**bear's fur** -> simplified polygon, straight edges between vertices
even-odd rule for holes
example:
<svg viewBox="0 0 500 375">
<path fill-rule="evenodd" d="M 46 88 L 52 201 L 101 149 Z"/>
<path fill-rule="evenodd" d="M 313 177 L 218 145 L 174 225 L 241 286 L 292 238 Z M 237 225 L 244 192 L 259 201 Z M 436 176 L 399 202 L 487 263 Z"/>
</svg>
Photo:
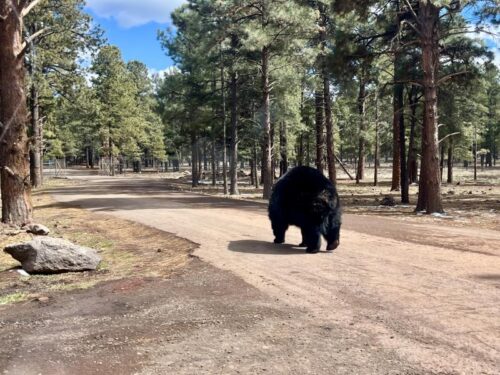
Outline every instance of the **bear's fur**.
<svg viewBox="0 0 500 375">
<path fill-rule="evenodd" d="M 272 195 L 269 204 L 269 214 L 275 238 L 274 242 L 278 244 L 284 243 L 286 231 L 291 224 L 301 228 L 303 241 L 299 246 L 306 246 L 309 253 L 317 253 L 321 246 L 321 235 L 327 242 L 327 250 L 331 251 L 338 247 L 340 234 L 341 218 L 340 201 L 335 186 L 322 174 L 314 168 L 301 166 L 292 169 L 279 179 L 273 188 Z"/>
</svg>

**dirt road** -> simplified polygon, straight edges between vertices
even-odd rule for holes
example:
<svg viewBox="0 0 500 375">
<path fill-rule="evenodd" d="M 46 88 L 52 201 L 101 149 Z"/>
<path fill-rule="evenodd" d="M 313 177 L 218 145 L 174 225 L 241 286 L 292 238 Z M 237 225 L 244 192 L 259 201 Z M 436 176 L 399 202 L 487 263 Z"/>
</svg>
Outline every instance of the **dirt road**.
<svg viewBox="0 0 500 375">
<path fill-rule="evenodd" d="M 446 220 L 437 221 L 435 225 L 419 225 L 394 219 L 363 216 L 345 215 L 340 247 L 333 253 L 308 254 L 292 245 L 300 242 L 299 230 L 290 229 L 284 246 L 274 246 L 265 207 L 261 204 L 208 197 L 189 193 L 164 191 L 165 181 L 149 179 L 113 179 L 93 177 L 80 184 L 55 190 L 52 195 L 59 201 L 128 219 L 170 232 L 201 244 L 195 255 L 202 259 L 197 270 L 186 271 L 180 284 L 199 283 L 195 294 L 192 287 L 175 297 L 183 301 L 170 308 L 188 312 L 185 321 L 186 329 L 167 342 L 151 340 L 136 350 L 148 353 L 148 359 L 131 373 L 153 374 L 180 373 L 361 374 L 500 374 L 500 231 L 446 227 Z M 203 300 L 220 293 L 228 305 L 218 312 L 222 324 L 209 327 L 198 324 L 204 315 L 211 315 L 216 305 L 205 306 Z M 144 294 L 156 300 L 154 314 L 167 324 L 170 300 L 160 294 L 153 298 L 154 289 Z M 215 286 L 209 281 L 216 273 L 221 278 Z M 186 311 L 186 298 L 190 303 Z"/>
</svg>

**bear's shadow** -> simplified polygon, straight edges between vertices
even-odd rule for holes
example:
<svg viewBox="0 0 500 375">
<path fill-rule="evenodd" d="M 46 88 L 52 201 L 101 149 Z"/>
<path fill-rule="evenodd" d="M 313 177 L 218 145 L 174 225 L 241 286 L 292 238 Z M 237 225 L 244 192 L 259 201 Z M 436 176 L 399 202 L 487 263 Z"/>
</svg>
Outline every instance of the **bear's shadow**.
<svg viewBox="0 0 500 375">
<path fill-rule="evenodd" d="M 271 242 L 260 241 L 254 240 L 241 240 L 237 241 L 231 241 L 228 247 L 230 251 L 253 254 L 260 254 L 283 255 L 306 254 L 305 247 L 298 247 L 297 245 L 287 244 L 275 244 Z"/>
</svg>

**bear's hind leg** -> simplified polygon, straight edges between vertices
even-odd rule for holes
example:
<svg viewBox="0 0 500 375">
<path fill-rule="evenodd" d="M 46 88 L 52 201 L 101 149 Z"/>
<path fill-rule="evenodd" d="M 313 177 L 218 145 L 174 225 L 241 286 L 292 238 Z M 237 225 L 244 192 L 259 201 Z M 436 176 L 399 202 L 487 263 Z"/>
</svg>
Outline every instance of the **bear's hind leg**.
<svg viewBox="0 0 500 375">
<path fill-rule="evenodd" d="M 274 243 L 279 244 L 281 244 L 285 242 L 285 236 L 286 232 L 288 229 L 288 224 L 286 224 L 280 221 L 276 220 L 272 222 L 272 227 L 274 235 L 275 236 Z"/>
</svg>

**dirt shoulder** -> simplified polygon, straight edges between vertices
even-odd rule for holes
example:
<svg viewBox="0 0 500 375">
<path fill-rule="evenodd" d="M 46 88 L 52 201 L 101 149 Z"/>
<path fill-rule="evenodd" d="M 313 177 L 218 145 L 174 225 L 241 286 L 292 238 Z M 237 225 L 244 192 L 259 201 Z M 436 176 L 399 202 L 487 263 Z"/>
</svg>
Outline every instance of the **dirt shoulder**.
<svg viewBox="0 0 500 375">
<path fill-rule="evenodd" d="M 96 272 L 70 273 L 54 275 L 33 275 L 25 278 L 17 272 L 19 263 L 7 254 L 0 252 L 0 308 L 9 303 L 41 298 L 50 298 L 58 293 L 72 290 L 89 288 L 102 282 L 137 276 L 146 277 L 164 277 L 188 263 L 190 255 L 197 246 L 195 243 L 160 230 L 126 220 L 103 214 L 93 213 L 75 206 L 55 202 L 46 191 L 35 192 L 33 199 L 35 207 L 36 221 L 45 224 L 51 231 L 51 236 L 63 238 L 78 244 L 96 249 L 103 259 Z M 33 236 L 3 225 L 0 229 L 0 250 L 8 244 L 29 241 Z M 57 186 L 67 186 L 70 182 L 57 183 Z"/>
</svg>

